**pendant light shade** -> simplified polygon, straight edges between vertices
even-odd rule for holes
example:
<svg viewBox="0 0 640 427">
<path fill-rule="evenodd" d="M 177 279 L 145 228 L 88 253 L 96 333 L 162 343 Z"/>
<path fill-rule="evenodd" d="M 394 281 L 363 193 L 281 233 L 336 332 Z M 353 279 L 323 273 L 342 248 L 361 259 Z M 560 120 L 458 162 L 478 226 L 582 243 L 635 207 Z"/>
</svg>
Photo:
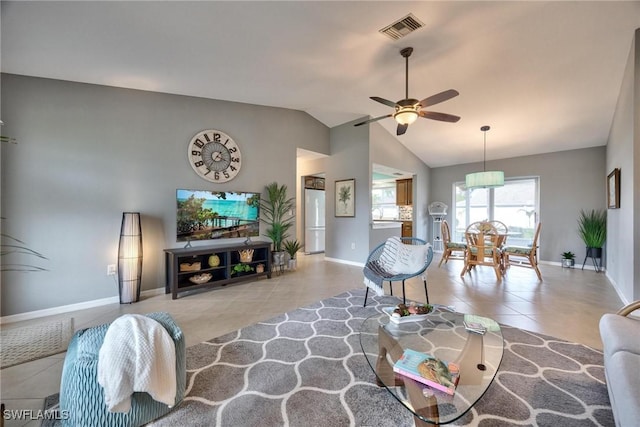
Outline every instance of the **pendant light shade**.
<svg viewBox="0 0 640 427">
<path fill-rule="evenodd" d="M 142 265 L 142 241 L 140 213 L 134 212 L 123 212 L 118 252 L 118 278 L 120 302 L 121 304 L 137 302 L 140 296 Z"/>
<path fill-rule="evenodd" d="M 499 187 L 504 186 L 504 171 L 485 171 L 483 172 L 479 172 L 468 174 L 467 173 L 465 182 L 467 188 L 488 188 Z"/>
<path fill-rule="evenodd" d="M 484 133 L 484 147 L 483 168 L 482 172 L 471 173 L 466 175 L 465 184 L 467 189 L 480 188 L 491 188 L 504 186 L 504 171 L 486 171 L 486 132 L 491 128 L 488 126 L 484 126 L 480 128 Z"/>
</svg>

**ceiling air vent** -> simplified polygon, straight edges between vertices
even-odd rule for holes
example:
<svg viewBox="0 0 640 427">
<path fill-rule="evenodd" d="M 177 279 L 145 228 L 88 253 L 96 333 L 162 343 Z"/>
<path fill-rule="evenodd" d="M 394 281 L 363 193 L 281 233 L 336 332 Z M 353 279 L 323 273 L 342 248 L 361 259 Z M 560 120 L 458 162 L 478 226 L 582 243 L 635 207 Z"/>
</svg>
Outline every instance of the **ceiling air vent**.
<svg viewBox="0 0 640 427">
<path fill-rule="evenodd" d="M 412 13 L 386 27 L 379 31 L 392 39 L 397 40 L 420 28 L 424 26 L 424 23 L 417 19 Z"/>
</svg>

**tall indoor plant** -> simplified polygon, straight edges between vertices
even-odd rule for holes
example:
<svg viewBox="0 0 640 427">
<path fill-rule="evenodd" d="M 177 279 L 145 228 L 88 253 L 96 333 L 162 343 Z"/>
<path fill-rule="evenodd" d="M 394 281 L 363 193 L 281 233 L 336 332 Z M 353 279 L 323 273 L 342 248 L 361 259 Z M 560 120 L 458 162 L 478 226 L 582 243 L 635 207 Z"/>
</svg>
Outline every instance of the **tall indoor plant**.
<svg viewBox="0 0 640 427">
<path fill-rule="evenodd" d="M 602 248 L 606 239 L 606 211 L 593 209 L 590 211 L 581 210 L 578 222 L 579 227 L 578 230 L 579 234 L 586 246 L 587 254 L 586 252 L 587 257 L 598 258 L 602 258 Z"/>
<path fill-rule="evenodd" d="M 266 185 L 266 198 L 262 198 L 260 203 L 261 211 L 261 220 L 267 224 L 267 228 L 264 235 L 268 237 L 273 241 L 274 257 L 274 264 L 279 265 L 284 264 L 284 254 L 282 246 L 282 242 L 288 235 L 288 231 L 293 225 L 295 217 L 291 214 L 295 206 L 295 199 L 287 197 L 287 187 L 285 184 L 279 185 L 276 181 Z"/>
</svg>

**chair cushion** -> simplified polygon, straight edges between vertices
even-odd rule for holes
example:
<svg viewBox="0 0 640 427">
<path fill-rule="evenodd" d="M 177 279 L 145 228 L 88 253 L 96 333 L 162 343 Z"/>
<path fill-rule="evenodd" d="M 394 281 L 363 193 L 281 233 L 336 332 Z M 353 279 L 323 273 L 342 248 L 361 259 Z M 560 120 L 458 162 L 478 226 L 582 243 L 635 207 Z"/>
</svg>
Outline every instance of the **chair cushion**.
<svg viewBox="0 0 640 427">
<path fill-rule="evenodd" d="M 530 247 L 512 246 L 508 246 L 504 248 L 503 247 L 503 252 L 511 254 L 512 254 L 530 255 L 532 248 Z"/>
<path fill-rule="evenodd" d="M 401 244 L 398 250 L 397 257 L 393 267 L 392 271 L 398 274 L 411 274 L 420 271 L 425 265 L 428 252 L 428 245 L 411 245 Z"/>
<path fill-rule="evenodd" d="M 387 239 L 385 243 L 381 254 L 378 260 L 378 264 L 384 271 L 389 272 L 394 272 L 394 267 L 396 260 L 398 256 L 398 252 L 401 245 L 403 244 L 398 236 L 394 236 Z"/>
<path fill-rule="evenodd" d="M 625 351 L 620 351 L 605 360 L 605 368 L 608 390 L 615 421 L 617 426 L 637 426 L 640 419 L 640 404 L 638 404 L 638 394 L 640 391 L 640 377 L 637 373 L 640 366 L 640 355 Z"/>
<path fill-rule="evenodd" d="M 619 351 L 624 351 L 636 354 L 640 356 L 640 321 L 634 318 L 622 316 L 615 314 L 607 313 L 602 316 L 599 323 L 599 328 L 603 343 L 603 349 L 606 357 L 610 357 L 615 353 Z"/>
<path fill-rule="evenodd" d="M 458 249 L 462 250 L 466 249 L 467 245 L 465 243 L 451 242 L 447 242 L 446 247 L 452 249 Z"/>
</svg>

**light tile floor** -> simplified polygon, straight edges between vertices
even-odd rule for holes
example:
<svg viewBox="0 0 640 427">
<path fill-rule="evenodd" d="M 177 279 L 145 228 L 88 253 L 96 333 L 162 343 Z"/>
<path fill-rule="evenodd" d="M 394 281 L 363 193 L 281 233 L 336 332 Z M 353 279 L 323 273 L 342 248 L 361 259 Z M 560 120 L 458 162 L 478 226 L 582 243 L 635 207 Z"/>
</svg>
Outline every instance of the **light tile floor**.
<svg viewBox="0 0 640 427">
<path fill-rule="evenodd" d="M 438 269 L 440 255 L 436 254 L 428 272 L 428 286 L 430 302 L 456 306 L 456 310 L 490 317 L 502 323 L 580 343 L 601 349 L 598 322 L 603 313 L 616 312 L 623 304 L 604 274 L 590 270 L 570 269 L 547 265 L 541 266 L 544 281 L 539 282 L 533 270 L 513 266 L 500 284 L 496 283 L 494 272 L 490 267 L 479 267 L 461 279 L 462 260 L 452 260 Z M 321 255 L 299 256 L 297 270 L 250 282 L 190 294 L 175 300 L 165 294 L 144 298 L 139 303 L 128 305 L 113 304 L 51 317 L 73 316 L 76 330 L 108 322 L 125 313 L 146 313 L 154 311 L 168 311 L 183 330 L 189 346 L 345 291 L 362 287 L 362 268 L 328 261 Z M 28 409 L 36 411 L 42 409 L 45 396 L 58 392 L 65 353 L 0 370 L 0 398 L 9 410 Z M 420 278 L 407 281 L 407 298 L 425 302 L 424 289 Z M 23 421 L 5 420 L 5 426 L 40 426 L 40 420 Z M 41 322 L 47 319 L 35 319 L 1 326 L 7 328 Z M 397 283 L 394 287 L 396 296 L 402 289 Z"/>
</svg>

